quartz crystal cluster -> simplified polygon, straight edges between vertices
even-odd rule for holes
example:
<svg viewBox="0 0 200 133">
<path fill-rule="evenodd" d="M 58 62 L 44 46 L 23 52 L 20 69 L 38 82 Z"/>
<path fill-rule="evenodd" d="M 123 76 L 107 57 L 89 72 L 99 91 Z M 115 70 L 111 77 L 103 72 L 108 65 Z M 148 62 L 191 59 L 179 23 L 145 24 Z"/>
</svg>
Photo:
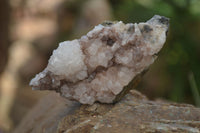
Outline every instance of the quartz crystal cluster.
<svg viewBox="0 0 200 133">
<path fill-rule="evenodd" d="M 117 22 L 105 22 L 97 26 L 86 35 L 72 41 L 67 41 L 61 42 L 56 50 L 54 50 L 52 55 L 49 60 L 47 67 L 42 72 L 38 74 L 31 80 L 30 85 L 34 90 L 54 90 L 60 93 L 64 97 L 69 99 L 76 100 L 84 104 L 92 104 L 96 101 L 104 103 L 112 103 L 117 97 L 121 93 L 125 91 L 124 88 L 136 77 L 148 68 L 153 63 L 162 47 L 165 42 L 169 24 L 169 18 L 156 15 L 148 21 L 134 24 L 132 23 L 125 24 L 121 21 Z"/>
</svg>

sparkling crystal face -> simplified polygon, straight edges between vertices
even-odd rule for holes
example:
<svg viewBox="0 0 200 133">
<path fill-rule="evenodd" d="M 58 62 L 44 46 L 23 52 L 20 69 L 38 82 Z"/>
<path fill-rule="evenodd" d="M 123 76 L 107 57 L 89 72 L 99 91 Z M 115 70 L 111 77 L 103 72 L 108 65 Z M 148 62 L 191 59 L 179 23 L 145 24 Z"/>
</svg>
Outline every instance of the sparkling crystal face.
<svg viewBox="0 0 200 133">
<path fill-rule="evenodd" d="M 34 79 L 31 80 L 30 84 L 34 89 L 47 90 L 54 90 L 58 92 L 63 96 L 70 99 L 79 101 L 84 104 L 91 104 L 97 101 L 105 103 L 112 103 L 117 96 L 124 91 L 124 87 L 128 85 L 134 78 L 148 68 L 153 63 L 157 56 L 156 55 L 161 49 L 166 39 L 166 33 L 168 29 L 169 19 L 156 15 L 146 23 L 132 24 L 133 23 L 125 24 L 122 22 L 106 22 L 97 26 L 86 35 L 72 41 L 67 41 L 60 43 L 58 48 L 54 51 L 45 70 L 37 75 Z"/>
</svg>

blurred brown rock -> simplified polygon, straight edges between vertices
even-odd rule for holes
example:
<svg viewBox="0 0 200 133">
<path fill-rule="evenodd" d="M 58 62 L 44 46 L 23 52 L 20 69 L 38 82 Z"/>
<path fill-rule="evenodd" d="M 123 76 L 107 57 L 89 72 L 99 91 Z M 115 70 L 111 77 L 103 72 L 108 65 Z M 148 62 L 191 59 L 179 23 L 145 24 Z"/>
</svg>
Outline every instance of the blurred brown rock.
<svg viewBox="0 0 200 133">
<path fill-rule="evenodd" d="M 198 133 L 200 132 L 200 109 L 195 107 L 191 105 L 171 103 L 159 101 L 160 102 L 152 101 L 148 100 L 145 96 L 136 91 L 131 91 L 131 93 L 125 96 L 119 103 L 113 104 L 104 104 L 96 103 L 91 106 L 87 105 L 81 105 L 75 102 L 70 102 L 53 93 L 47 96 L 40 101 L 23 120 L 22 122 L 14 132 L 15 133 L 56 133 L 54 132 L 63 133 L 83 133 L 94 132 L 100 133 L 104 132 L 117 133 L 125 132 L 123 133 L 136 132 L 161 132 L 167 133 L 171 132 Z"/>
<path fill-rule="evenodd" d="M 10 12 L 9 5 L 7 0 L 1 0 L 0 3 L 0 30 L 1 28 L 0 37 L 0 74 L 4 69 L 4 68 L 7 62 L 8 56 L 9 39 L 9 18 Z"/>
<path fill-rule="evenodd" d="M 0 37 L 0 133 L 2 128 L 4 130 L 9 130 L 12 126 L 12 122 L 10 121 L 10 117 L 8 116 L 6 111 L 8 110 L 4 109 L 4 107 L 7 106 L 6 102 L 4 101 L 8 100 L 6 98 L 3 102 L 4 97 L 8 97 L 9 93 L 8 95 L 5 89 L 4 91 L 1 85 L 1 79 L 3 74 L 2 74 L 5 69 L 6 66 L 8 61 L 8 53 L 9 43 L 10 39 L 9 36 L 10 12 L 9 1 L 5 0 L 1 0 L 0 3 L 0 30 L 1 28 Z"/>
</svg>

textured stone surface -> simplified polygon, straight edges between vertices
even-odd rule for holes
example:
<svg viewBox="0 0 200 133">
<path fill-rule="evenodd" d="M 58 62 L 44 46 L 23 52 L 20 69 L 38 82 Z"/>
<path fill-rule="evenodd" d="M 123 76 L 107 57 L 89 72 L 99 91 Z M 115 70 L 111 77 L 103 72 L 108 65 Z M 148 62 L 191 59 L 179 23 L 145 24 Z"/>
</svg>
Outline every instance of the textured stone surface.
<svg viewBox="0 0 200 133">
<path fill-rule="evenodd" d="M 60 97 L 59 94 L 52 92 L 50 94 L 46 96 L 35 106 L 31 110 L 24 118 L 17 128 L 12 132 L 15 133 L 54 133 L 57 131 L 58 123 L 62 120 L 64 116 L 69 115 L 73 113 L 75 109 L 80 107 L 80 104 L 76 102 L 72 102 L 67 100 L 67 99 Z"/>
<path fill-rule="evenodd" d="M 125 89 L 130 83 L 135 85 L 136 77 L 142 73 L 153 63 L 157 56 L 156 55 L 160 50 L 165 42 L 169 23 L 170 19 L 156 15 L 154 17 L 145 23 L 134 24 L 130 23 L 126 24 L 122 22 L 106 22 L 97 26 L 86 35 L 81 37 L 81 39 L 76 39 L 72 41 L 67 41 L 60 43 L 58 48 L 54 50 L 52 56 L 50 57 L 48 65 L 44 71 L 36 75 L 36 76 L 30 83 L 33 89 L 46 90 L 54 90 L 58 92 L 66 98 L 76 100 L 84 104 L 92 104 L 96 101 L 104 103 L 112 103 L 120 99 L 125 94 L 129 91 Z M 116 97 L 120 95 L 120 98 Z"/>
<path fill-rule="evenodd" d="M 101 132 L 110 133 L 134 133 L 155 133 L 159 132 L 164 133 L 171 133 L 169 132 L 178 133 L 200 133 L 200 108 L 197 108 L 191 105 L 183 104 L 170 103 L 162 101 L 152 101 L 148 100 L 145 96 L 136 91 L 131 90 L 131 92 L 122 99 L 122 100 L 115 104 L 106 104 L 96 103 L 92 105 L 81 105 L 76 102 L 70 102 L 62 98 L 55 94 L 52 94 L 42 99 L 38 105 L 33 108 L 31 112 L 27 115 L 19 126 L 13 133 L 55 133 L 55 132 L 62 133 L 103 133 Z"/>
</svg>

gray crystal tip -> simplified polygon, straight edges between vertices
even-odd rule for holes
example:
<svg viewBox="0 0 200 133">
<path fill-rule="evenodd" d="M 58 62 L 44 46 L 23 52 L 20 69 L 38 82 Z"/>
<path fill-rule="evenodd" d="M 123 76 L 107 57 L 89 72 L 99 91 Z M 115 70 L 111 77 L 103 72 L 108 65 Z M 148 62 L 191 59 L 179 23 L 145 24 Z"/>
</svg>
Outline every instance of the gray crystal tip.
<svg viewBox="0 0 200 133">
<path fill-rule="evenodd" d="M 158 15 L 154 15 L 151 19 L 147 21 L 147 23 L 155 25 L 161 25 L 167 28 L 169 27 L 169 21 L 170 19 L 166 17 Z"/>
</svg>

